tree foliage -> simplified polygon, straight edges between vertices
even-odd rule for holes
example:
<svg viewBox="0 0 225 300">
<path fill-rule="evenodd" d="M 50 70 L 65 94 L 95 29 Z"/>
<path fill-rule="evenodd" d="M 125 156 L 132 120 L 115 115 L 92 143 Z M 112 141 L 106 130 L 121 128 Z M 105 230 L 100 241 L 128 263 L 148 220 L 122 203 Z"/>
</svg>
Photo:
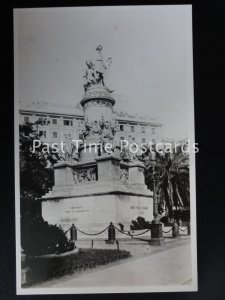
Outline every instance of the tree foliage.
<svg viewBox="0 0 225 300">
<path fill-rule="evenodd" d="M 56 226 L 50 225 L 46 222 L 45 222 L 41 216 L 41 203 L 40 198 L 51 189 L 54 183 L 54 179 L 52 165 L 57 161 L 58 157 L 52 153 L 51 148 L 49 153 L 43 151 L 44 146 L 42 142 L 40 146 L 33 151 L 33 144 L 34 140 L 39 140 L 38 129 L 39 122 L 34 124 L 28 123 L 19 126 L 20 168 L 20 201 L 21 223 L 21 244 L 26 254 L 36 255 L 45 253 L 53 253 L 57 250 L 56 246 L 58 243 L 58 250 L 62 252 L 63 247 L 67 245 L 67 239 L 63 231 Z"/>
<path fill-rule="evenodd" d="M 25 253 L 29 255 L 38 255 L 64 252 L 65 250 L 70 248 L 70 245 L 64 232 L 62 229 L 54 225 L 50 225 L 40 217 L 36 217 L 38 218 L 33 218 L 26 219 L 22 222 L 21 227 L 21 233 L 22 231 L 21 239 L 21 243 Z"/>
<path fill-rule="evenodd" d="M 155 176 L 156 188 L 156 194 L 158 198 L 159 208 L 159 213 L 164 213 L 169 219 L 178 218 L 182 215 L 182 211 L 185 210 L 190 211 L 190 199 L 189 176 L 189 155 L 183 152 L 182 151 L 181 147 L 177 147 L 172 153 L 160 152 L 155 151 L 155 158 L 153 162 L 152 152 L 149 149 L 142 158 L 146 166 L 145 176 L 145 180 L 147 185 L 150 190 L 153 190 L 153 176 Z"/>
<path fill-rule="evenodd" d="M 19 126 L 19 139 L 20 161 L 20 185 L 21 207 L 21 215 L 32 211 L 32 206 L 34 209 L 35 205 L 36 199 L 42 196 L 50 190 L 54 183 L 54 176 L 52 166 L 57 160 L 56 154 L 53 154 L 50 150 L 50 153 L 44 153 L 43 149 L 44 147 L 43 143 L 39 144 L 41 145 L 33 151 L 33 144 L 34 140 L 40 140 L 37 129 L 39 124 L 37 121 L 35 124 L 29 123 L 24 124 Z"/>
</svg>

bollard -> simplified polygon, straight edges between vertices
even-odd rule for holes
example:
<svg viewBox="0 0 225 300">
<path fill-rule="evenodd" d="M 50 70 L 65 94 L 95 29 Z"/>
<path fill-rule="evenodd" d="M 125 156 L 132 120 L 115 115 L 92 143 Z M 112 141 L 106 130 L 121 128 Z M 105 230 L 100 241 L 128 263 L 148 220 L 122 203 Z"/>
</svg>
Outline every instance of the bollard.
<svg viewBox="0 0 225 300">
<path fill-rule="evenodd" d="M 77 232 L 76 228 L 74 224 L 72 224 L 70 231 L 70 240 L 73 241 L 77 240 Z"/>
<path fill-rule="evenodd" d="M 117 250 L 120 251 L 119 247 L 119 243 L 120 242 L 116 241 L 117 246 Z"/>
<path fill-rule="evenodd" d="M 191 233 L 191 229 L 190 222 L 187 227 L 187 235 L 190 235 Z"/>
<path fill-rule="evenodd" d="M 172 226 L 172 237 L 175 238 L 179 236 L 179 224 L 178 226 L 177 221 L 174 221 L 173 225 Z"/>
<path fill-rule="evenodd" d="M 115 230 L 114 226 L 112 222 L 111 221 L 108 229 L 108 242 L 113 243 L 114 243 L 115 239 L 116 241 L 115 234 Z"/>
</svg>

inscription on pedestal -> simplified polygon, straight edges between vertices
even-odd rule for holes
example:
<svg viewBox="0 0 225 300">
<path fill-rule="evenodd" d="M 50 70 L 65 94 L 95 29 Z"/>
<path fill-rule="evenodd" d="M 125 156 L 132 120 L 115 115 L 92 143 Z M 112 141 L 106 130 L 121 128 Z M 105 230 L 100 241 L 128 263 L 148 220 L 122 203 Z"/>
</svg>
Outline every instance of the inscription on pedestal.
<svg viewBox="0 0 225 300">
<path fill-rule="evenodd" d="M 86 215 L 84 214 L 90 213 L 90 209 L 84 206 L 80 205 L 78 206 L 73 206 L 65 207 L 65 209 L 66 210 L 62 211 L 62 215 L 61 220 L 62 222 L 66 222 L 70 223 L 71 222 L 75 222 L 79 219 L 81 215 Z"/>
</svg>

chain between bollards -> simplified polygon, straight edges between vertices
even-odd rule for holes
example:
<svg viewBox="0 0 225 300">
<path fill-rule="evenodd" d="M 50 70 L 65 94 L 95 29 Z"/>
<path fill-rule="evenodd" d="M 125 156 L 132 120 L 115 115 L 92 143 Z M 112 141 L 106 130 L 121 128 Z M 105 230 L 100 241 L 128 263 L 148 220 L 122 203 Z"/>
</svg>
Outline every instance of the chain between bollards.
<svg viewBox="0 0 225 300">
<path fill-rule="evenodd" d="M 171 228 L 167 231 L 162 231 L 162 232 L 167 234 L 167 233 L 171 232 L 173 228 Z"/>
<path fill-rule="evenodd" d="M 116 230 L 121 233 L 125 235 L 130 236 L 131 238 L 142 235 L 151 230 L 149 229 L 148 229 L 141 233 L 137 234 L 133 234 L 128 231 L 129 232 L 125 232 L 119 229 L 111 222 L 110 221 L 110 225 L 103 230 L 97 233 L 87 233 L 82 231 L 75 226 L 75 224 L 71 224 L 73 225 L 65 232 L 66 234 L 69 230 L 70 232 L 70 240 L 72 241 L 76 241 L 77 239 L 77 231 L 85 235 L 93 236 L 98 235 L 104 233 L 108 228 L 108 242 L 115 242 L 116 240 Z M 172 237 L 176 238 L 177 237 L 180 235 L 179 230 L 184 231 L 186 231 L 186 229 L 184 230 L 180 228 L 177 222 L 175 222 L 170 230 L 166 231 L 163 231 L 163 233 L 169 233 L 172 229 Z M 187 235 L 190 235 L 191 231 L 190 224 L 188 224 L 187 229 Z"/>
</svg>

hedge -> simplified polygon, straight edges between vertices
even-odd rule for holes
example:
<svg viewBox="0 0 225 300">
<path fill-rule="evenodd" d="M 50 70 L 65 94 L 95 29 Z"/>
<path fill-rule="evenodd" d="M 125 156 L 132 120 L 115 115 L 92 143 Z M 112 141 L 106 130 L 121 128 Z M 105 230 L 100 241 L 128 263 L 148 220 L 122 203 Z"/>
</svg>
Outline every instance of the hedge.
<svg viewBox="0 0 225 300">
<path fill-rule="evenodd" d="M 114 249 L 80 249 L 79 253 L 74 253 L 70 255 L 65 256 L 51 257 L 47 257 L 35 256 L 26 258 L 25 267 L 30 269 L 28 279 L 28 283 L 24 286 L 27 286 L 39 282 L 48 280 L 54 278 L 60 277 L 68 274 L 93 268 L 102 265 L 121 259 L 127 258 L 130 256 L 130 252 L 123 250 L 118 251 Z"/>
</svg>

